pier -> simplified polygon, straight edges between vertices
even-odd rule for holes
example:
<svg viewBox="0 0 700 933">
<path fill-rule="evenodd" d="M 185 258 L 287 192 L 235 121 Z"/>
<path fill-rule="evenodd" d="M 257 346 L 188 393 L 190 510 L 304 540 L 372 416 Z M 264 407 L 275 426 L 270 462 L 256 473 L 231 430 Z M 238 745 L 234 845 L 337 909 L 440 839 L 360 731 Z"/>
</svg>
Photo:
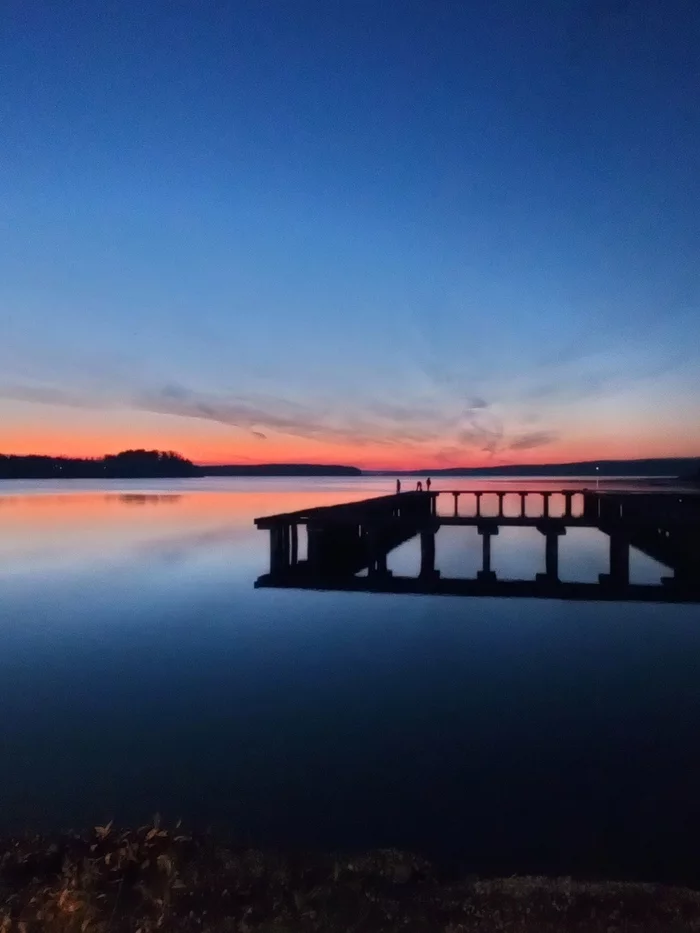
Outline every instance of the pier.
<svg viewBox="0 0 700 933">
<path fill-rule="evenodd" d="M 415 594 L 528 597 L 585 600 L 629 600 L 663 602 L 700 602 L 700 494 L 654 493 L 614 493 L 572 489 L 559 491 L 441 490 L 403 493 L 258 518 L 254 524 L 270 534 L 270 570 L 256 581 L 256 586 Z M 492 565 L 492 538 L 508 527 L 530 527 L 541 533 L 545 570 L 529 580 L 500 579 Z M 562 581 L 559 574 L 559 546 L 569 528 L 594 528 L 609 537 L 608 569 L 593 583 Z M 444 577 L 436 566 L 436 535 L 443 526 L 476 527 L 482 543 L 481 567 L 472 579 Z M 420 538 L 420 572 L 413 577 L 392 574 L 386 562 L 391 551 L 412 538 Z M 630 550 L 634 548 L 668 568 L 659 585 L 630 582 Z M 300 559 L 299 528 L 306 526 L 306 557 Z M 562 508 L 552 508 L 552 496 L 562 497 Z M 506 498 L 518 508 L 505 510 Z"/>
</svg>

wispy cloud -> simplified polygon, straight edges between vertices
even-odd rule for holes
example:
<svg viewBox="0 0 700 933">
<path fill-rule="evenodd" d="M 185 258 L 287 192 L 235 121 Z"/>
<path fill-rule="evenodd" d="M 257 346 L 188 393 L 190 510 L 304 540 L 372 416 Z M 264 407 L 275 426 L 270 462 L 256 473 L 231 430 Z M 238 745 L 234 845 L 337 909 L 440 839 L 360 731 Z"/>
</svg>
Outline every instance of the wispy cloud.
<svg viewBox="0 0 700 933">
<path fill-rule="evenodd" d="M 505 429 L 502 419 L 494 413 L 488 410 L 485 404 L 479 407 L 465 410 L 463 417 L 463 425 L 458 434 L 459 441 L 464 445 L 476 447 L 483 452 L 493 455 L 500 449 L 504 442 Z"/>
<path fill-rule="evenodd" d="M 257 436 L 267 438 L 267 432 L 277 432 L 311 440 L 333 440 L 361 445 L 386 442 L 387 438 L 366 422 L 354 423 L 322 408 L 317 408 L 286 399 L 268 396 L 222 395 L 204 393 L 176 384 L 170 384 L 162 387 L 143 391 L 131 399 L 134 407 L 151 412 L 212 421 L 250 432 Z"/>
<path fill-rule="evenodd" d="M 377 400 L 372 400 L 367 405 L 368 409 L 382 419 L 399 423 L 414 423 L 419 420 L 428 422 L 440 420 L 444 415 L 436 406 L 423 404 L 415 405 L 403 405 Z"/>
<path fill-rule="evenodd" d="M 550 443 L 558 437 L 554 432 L 543 430 L 520 434 L 506 429 L 503 418 L 483 397 L 474 395 L 462 400 L 460 407 L 442 409 L 438 401 L 422 400 L 413 405 L 397 403 L 381 399 L 342 403 L 305 404 L 288 398 L 261 394 L 218 394 L 203 392 L 172 381 L 160 386 L 141 389 L 135 393 L 123 389 L 68 391 L 60 387 L 34 383 L 0 384 L 0 396 L 24 401 L 98 409 L 122 407 L 158 414 L 199 419 L 229 426 L 264 441 L 272 434 L 282 434 L 297 438 L 362 447 L 370 446 L 453 462 L 478 452 L 493 457 L 508 450 L 525 450 Z"/>
<path fill-rule="evenodd" d="M 0 384 L 0 397 L 18 401 L 83 408 L 109 407 L 109 398 L 69 390 L 44 384 L 18 383 Z"/>
<path fill-rule="evenodd" d="M 541 430 L 522 434 L 512 439 L 508 444 L 507 449 L 512 450 L 527 450 L 545 446 L 555 442 L 559 437 L 558 432 L 553 431 Z"/>
</svg>

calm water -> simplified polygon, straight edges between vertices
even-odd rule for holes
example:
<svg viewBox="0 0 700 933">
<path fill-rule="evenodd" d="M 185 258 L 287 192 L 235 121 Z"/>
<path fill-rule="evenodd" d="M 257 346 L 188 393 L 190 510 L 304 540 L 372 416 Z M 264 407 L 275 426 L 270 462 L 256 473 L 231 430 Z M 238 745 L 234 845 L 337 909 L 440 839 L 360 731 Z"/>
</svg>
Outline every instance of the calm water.
<svg viewBox="0 0 700 933">
<path fill-rule="evenodd" d="M 115 817 L 119 822 L 144 820 L 156 812 L 261 842 L 350 848 L 393 845 L 456 859 L 475 872 L 553 871 L 699 880 L 700 785 L 700 607 L 592 604 L 254 590 L 253 581 L 267 569 L 267 536 L 251 526 L 255 516 L 393 491 L 393 480 L 211 480 L 158 483 L 80 484 L 5 483 L 0 488 L 0 831 L 81 826 Z M 529 576 L 543 569 L 544 543 L 538 532 L 511 528 L 493 541 L 495 569 L 505 577 Z M 561 546 L 561 577 L 593 581 L 606 567 L 606 538 L 582 528 L 568 532 Z M 480 557 L 480 540 L 471 529 L 443 529 L 438 536 L 437 562 L 445 575 L 474 574 Z M 411 541 L 393 555 L 389 566 L 406 574 L 418 570 L 418 547 Z M 663 568 L 635 553 L 631 578 L 656 582 Z M 469 488 L 469 482 L 449 480 L 450 488 Z"/>
</svg>

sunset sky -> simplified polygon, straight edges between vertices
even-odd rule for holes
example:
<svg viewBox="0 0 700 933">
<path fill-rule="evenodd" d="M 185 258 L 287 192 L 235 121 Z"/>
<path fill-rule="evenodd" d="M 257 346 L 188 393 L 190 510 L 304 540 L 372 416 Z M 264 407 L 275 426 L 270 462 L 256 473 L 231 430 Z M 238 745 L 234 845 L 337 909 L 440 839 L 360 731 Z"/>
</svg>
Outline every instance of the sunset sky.
<svg viewBox="0 0 700 933">
<path fill-rule="evenodd" d="M 99 455 L 134 446 L 174 449 L 198 462 L 330 461 L 379 468 L 552 462 L 603 457 L 700 456 L 700 6 L 696 0 L 58 0 L 4 0 L 0 21 L 0 452 Z"/>
</svg>

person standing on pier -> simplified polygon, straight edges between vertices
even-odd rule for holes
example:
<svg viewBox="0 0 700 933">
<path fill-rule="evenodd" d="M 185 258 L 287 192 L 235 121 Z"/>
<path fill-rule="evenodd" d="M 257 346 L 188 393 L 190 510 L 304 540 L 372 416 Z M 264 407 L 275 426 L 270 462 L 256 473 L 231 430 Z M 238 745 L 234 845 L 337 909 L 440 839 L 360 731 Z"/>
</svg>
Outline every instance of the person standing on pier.
<svg viewBox="0 0 700 933">
<path fill-rule="evenodd" d="M 396 483 L 396 494 L 400 494 L 401 492 L 401 483 L 400 479 L 397 478 Z"/>
<path fill-rule="evenodd" d="M 429 493 L 431 486 L 431 479 L 429 476 L 426 480 L 426 489 Z"/>
</svg>

